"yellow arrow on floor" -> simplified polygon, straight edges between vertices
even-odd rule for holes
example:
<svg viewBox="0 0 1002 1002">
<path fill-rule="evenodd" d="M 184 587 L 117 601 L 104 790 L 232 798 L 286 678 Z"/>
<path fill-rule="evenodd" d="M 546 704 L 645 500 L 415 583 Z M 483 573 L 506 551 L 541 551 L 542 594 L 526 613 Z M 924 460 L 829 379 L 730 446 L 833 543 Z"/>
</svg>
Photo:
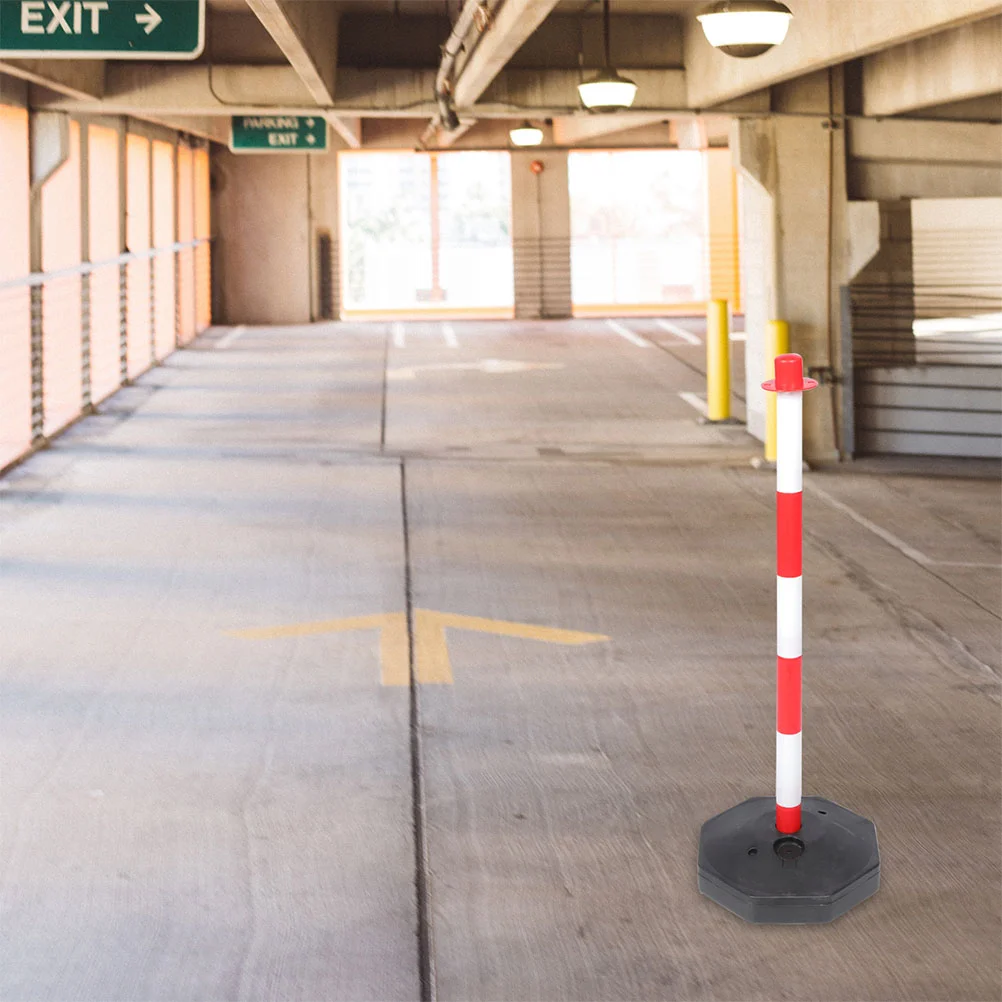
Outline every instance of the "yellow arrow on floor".
<svg viewBox="0 0 1002 1002">
<path fill-rule="evenodd" d="M 608 636 L 556 628 L 418 609 L 413 614 L 415 678 L 421 684 L 452 684 L 453 678 L 445 632 L 447 628 L 459 629 L 565 645 L 581 645 L 609 640 Z M 260 629 L 228 631 L 228 635 L 244 639 L 269 639 L 361 630 L 380 630 L 381 681 L 384 686 L 405 686 L 410 684 L 410 652 L 406 613 L 389 613 L 311 622 Z"/>
</svg>

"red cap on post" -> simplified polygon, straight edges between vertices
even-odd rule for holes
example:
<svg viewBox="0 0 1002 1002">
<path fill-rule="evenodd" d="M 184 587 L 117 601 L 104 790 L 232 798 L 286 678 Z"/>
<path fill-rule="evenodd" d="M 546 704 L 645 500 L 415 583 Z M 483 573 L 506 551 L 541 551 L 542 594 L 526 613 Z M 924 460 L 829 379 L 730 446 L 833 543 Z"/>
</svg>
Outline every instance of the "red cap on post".
<svg viewBox="0 0 1002 1002">
<path fill-rule="evenodd" d="M 775 361 L 775 379 L 769 380 L 762 384 L 763 389 L 772 392 L 801 392 L 815 388 L 818 384 L 816 380 L 803 377 L 803 360 L 801 356 L 793 353 L 776 356 Z"/>
</svg>

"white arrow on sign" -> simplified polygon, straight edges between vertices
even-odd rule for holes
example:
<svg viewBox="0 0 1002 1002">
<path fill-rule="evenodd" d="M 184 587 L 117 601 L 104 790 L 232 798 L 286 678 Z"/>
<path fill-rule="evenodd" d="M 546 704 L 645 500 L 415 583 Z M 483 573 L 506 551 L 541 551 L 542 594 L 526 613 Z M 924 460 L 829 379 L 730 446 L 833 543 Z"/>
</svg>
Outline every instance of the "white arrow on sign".
<svg viewBox="0 0 1002 1002">
<path fill-rule="evenodd" d="M 144 4 L 146 14 L 140 13 L 135 15 L 135 21 L 141 25 L 145 25 L 145 33 L 148 35 L 162 23 L 162 18 L 155 9 L 151 7 L 149 3 Z"/>
<path fill-rule="evenodd" d="M 314 119 L 312 118 L 306 118 L 305 122 L 308 128 L 312 128 L 314 124 Z"/>
<path fill-rule="evenodd" d="M 306 135 L 306 142 L 311 145 L 315 144 L 316 140 L 312 134 Z"/>
</svg>

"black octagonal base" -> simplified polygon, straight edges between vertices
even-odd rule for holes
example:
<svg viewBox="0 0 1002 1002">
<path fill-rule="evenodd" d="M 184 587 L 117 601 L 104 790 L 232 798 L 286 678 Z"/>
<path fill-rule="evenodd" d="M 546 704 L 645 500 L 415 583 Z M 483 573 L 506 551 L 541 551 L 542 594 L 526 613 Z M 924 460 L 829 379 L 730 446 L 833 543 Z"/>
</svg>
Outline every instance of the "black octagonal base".
<svg viewBox="0 0 1002 1002">
<path fill-rule="evenodd" d="M 706 821 L 701 828 L 698 862 L 698 885 L 700 892 L 751 923 L 791 924 L 822 923 L 835 919 L 877 891 L 879 885 L 879 857 L 875 827 L 871 821 L 818 796 L 802 798 L 802 829 L 793 836 L 782 836 L 775 828 L 775 800 L 768 797 L 751 798 Z"/>
</svg>

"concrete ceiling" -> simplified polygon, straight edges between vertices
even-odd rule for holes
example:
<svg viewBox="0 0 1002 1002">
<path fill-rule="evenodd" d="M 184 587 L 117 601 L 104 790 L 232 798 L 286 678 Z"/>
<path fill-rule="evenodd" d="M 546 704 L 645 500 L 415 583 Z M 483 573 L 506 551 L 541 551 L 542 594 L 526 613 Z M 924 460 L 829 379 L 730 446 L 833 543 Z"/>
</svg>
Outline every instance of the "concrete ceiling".
<svg viewBox="0 0 1002 1002">
<path fill-rule="evenodd" d="M 653 127 L 663 145 L 666 122 L 713 114 L 713 128 L 672 130 L 672 135 L 719 135 L 728 114 L 764 114 L 774 110 L 772 87 L 840 63 L 855 67 L 849 75 L 863 91 L 858 107 L 867 114 L 915 115 L 935 106 L 951 117 L 994 115 L 1002 85 L 1002 3 L 986 0 L 787 0 L 795 16 L 787 43 L 759 59 L 735 60 L 711 49 L 693 19 L 706 0 L 613 0 L 612 63 L 640 85 L 634 112 L 597 119 L 580 108 L 576 87 L 583 75 L 602 64 L 602 0 L 479 0 L 490 21 L 467 17 L 464 37 L 452 40 L 456 64 L 435 82 L 443 47 L 463 8 L 462 0 L 209 0 L 206 52 L 193 63 L 14 61 L 0 64 L 0 70 L 41 85 L 39 104 L 76 111 L 131 115 L 163 121 L 184 118 L 192 129 L 217 138 L 231 114 L 274 112 L 325 114 L 348 145 L 365 144 L 367 124 L 397 118 L 401 126 L 433 145 L 449 146 L 468 133 L 473 123 L 552 119 L 555 143 L 597 142 L 607 135 L 622 143 Z M 436 91 L 441 82 L 463 125 L 452 134 L 441 129 Z"/>
</svg>

